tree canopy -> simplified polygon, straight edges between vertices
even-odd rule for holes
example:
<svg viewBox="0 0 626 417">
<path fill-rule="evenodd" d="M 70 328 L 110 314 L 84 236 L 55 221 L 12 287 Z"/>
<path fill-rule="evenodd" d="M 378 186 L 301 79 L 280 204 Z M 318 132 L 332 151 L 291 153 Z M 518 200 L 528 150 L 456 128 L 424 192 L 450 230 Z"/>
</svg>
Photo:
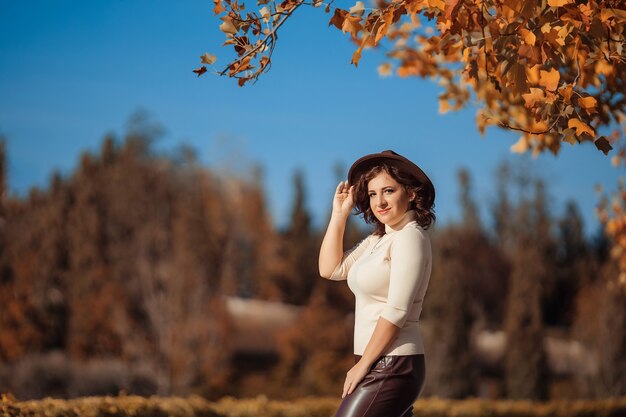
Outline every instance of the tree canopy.
<svg viewBox="0 0 626 417">
<path fill-rule="evenodd" d="M 352 56 L 352 63 L 358 66 L 363 50 L 388 42 L 387 62 L 378 67 L 382 75 L 412 76 L 435 79 L 444 87 L 439 99 L 440 111 L 458 110 L 471 100 L 480 106 L 476 122 L 481 133 L 487 126 L 499 126 L 523 133 L 513 149 L 519 152 L 530 150 L 535 154 L 548 150 L 557 154 L 563 141 L 573 144 L 591 140 L 606 155 L 612 148 L 611 144 L 623 134 L 619 129 L 608 131 L 623 123 L 625 107 L 626 56 L 624 52 L 626 16 L 626 3 L 620 0 L 577 1 L 573 0 L 510 1 L 484 0 L 378 0 L 374 8 L 367 8 L 360 0 L 347 10 L 319 0 L 258 0 L 253 10 L 248 11 L 246 2 L 235 0 L 214 0 L 214 12 L 222 21 L 220 28 L 227 38 L 225 44 L 234 48 L 237 56 L 219 73 L 238 79 L 239 86 L 256 79 L 269 70 L 279 28 L 302 6 L 320 7 L 331 16 L 329 24 L 349 35 L 357 46 Z M 214 64 L 216 56 L 206 53 L 200 59 L 205 64 Z M 199 76 L 206 71 L 206 65 L 195 70 Z"/>
</svg>

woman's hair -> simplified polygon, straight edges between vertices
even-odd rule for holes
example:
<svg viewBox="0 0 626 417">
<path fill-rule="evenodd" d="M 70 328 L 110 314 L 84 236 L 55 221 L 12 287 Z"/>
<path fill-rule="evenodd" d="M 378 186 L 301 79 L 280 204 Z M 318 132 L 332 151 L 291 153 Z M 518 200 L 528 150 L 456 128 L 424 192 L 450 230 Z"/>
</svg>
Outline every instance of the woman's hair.
<svg viewBox="0 0 626 417">
<path fill-rule="evenodd" d="M 409 193 L 413 192 L 415 196 L 414 200 L 410 202 L 410 209 L 415 210 L 416 214 L 416 220 L 419 225 L 427 229 L 435 222 L 436 218 L 434 211 L 434 204 L 432 192 L 429 188 L 423 186 L 414 176 L 395 165 L 385 162 L 383 162 L 378 165 L 374 166 L 359 177 L 355 185 L 355 214 L 362 214 L 366 223 L 375 225 L 375 229 L 374 234 L 379 235 L 385 234 L 385 225 L 377 219 L 370 206 L 370 199 L 368 191 L 368 183 L 380 173 L 385 172 L 401 185 Z M 431 205 L 427 202 L 433 202 Z"/>
</svg>

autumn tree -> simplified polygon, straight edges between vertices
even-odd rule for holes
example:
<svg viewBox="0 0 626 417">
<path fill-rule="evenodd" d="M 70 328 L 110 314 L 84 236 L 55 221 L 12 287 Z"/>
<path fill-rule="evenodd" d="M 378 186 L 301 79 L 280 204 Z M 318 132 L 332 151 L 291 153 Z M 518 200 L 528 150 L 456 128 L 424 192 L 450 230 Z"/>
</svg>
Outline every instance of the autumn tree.
<svg viewBox="0 0 626 417">
<path fill-rule="evenodd" d="M 490 211 L 492 218 L 492 229 L 493 239 L 503 250 L 508 251 L 512 250 L 513 241 L 514 235 L 512 213 L 514 206 L 512 199 L 510 190 L 511 178 L 512 173 L 510 164 L 505 161 L 501 161 L 497 166 L 494 173 L 494 177 L 496 180 L 496 199 L 490 203 Z"/>
<path fill-rule="evenodd" d="M 482 224 L 478 207 L 472 196 L 471 180 L 471 176 L 468 170 L 464 168 L 458 170 L 457 174 L 460 190 L 460 206 L 462 210 L 462 223 L 466 228 L 478 230 L 482 229 Z"/>
<path fill-rule="evenodd" d="M 464 288 L 467 293 L 472 316 L 479 322 L 480 326 L 495 327 L 500 326 L 504 310 L 504 301 L 502 295 L 506 293 L 509 268 L 505 255 L 501 249 L 493 243 L 481 220 L 479 206 L 473 198 L 471 175 L 466 168 L 460 168 L 457 174 L 460 189 L 459 200 L 462 215 L 461 222 L 455 227 L 457 236 L 452 239 L 457 241 L 458 246 L 455 250 L 464 271 L 461 278 Z"/>
<path fill-rule="evenodd" d="M 429 285 L 429 295 L 425 305 L 424 319 L 436 329 L 430 337 L 433 367 L 429 389 L 438 395 L 454 398 L 460 398 L 477 394 L 475 389 L 479 371 L 473 356 L 471 341 L 475 330 L 499 326 L 504 308 L 502 297 L 506 290 L 507 265 L 502 253 L 492 245 L 482 225 L 479 214 L 479 208 L 473 198 L 470 173 L 465 169 L 460 169 L 458 173 L 459 189 L 459 200 L 462 211 L 461 222 L 449 225 L 434 235 L 433 276 Z"/>
<path fill-rule="evenodd" d="M 620 290 L 616 290 L 616 284 L 613 278 L 618 272 L 618 266 L 613 263 L 607 262 L 591 271 L 593 277 L 586 279 L 576 299 L 576 315 L 574 320 L 572 333 L 585 349 L 587 359 L 576 371 L 576 375 L 582 395 L 592 397 L 614 397 L 626 394 L 626 293 Z"/>
<path fill-rule="evenodd" d="M 42 226 L 46 232 L 41 234 L 41 250 L 37 265 L 38 271 L 36 281 L 42 292 L 41 303 L 45 332 L 44 349 L 65 349 L 67 341 L 69 305 L 67 294 L 67 274 L 69 267 L 69 261 L 67 228 L 69 209 L 72 204 L 72 193 L 70 187 L 64 182 L 59 173 L 55 173 L 52 177 L 50 187 L 49 202 L 42 211 Z"/>
<path fill-rule="evenodd" d="M 245 226 L 245 231 L 249 236 L 249 246 L 250 270 L 248 274 L 250 281 L 246 291 L 248 296 L 273 300 L 281 299 L 275 281 L 278 252 L 280 241 L 279 235 L 274 228 L 267 206 L 263 181 L 263 170 L 258 166 L 252 169 L 252 178 L 243 182 L 246 184 L 243 204 L 244 208 L 241 219 Z"/>
<path fill-rule="evenodd" d="M 302 172 L 296 171 L 293 178 L 294 194 L 290 222 L 281 239 L 280 257 L 284 266 L 282 273 L 276 278 L 284 301 L 295 304 L 306 304 L 316 281 L 320 278 L 317 269 L 317 253 L 318 247 L 316 237 L 312 231 L 310 215 L 306 206 L 306 191 Z"/>
<path fill-rule="evenodd" d="M 459 249 L 465 242 L 458 227 L 449 227 L 438 235 L 436 249 L 434 253 L 433 269 L 434 273 L 429 286 L 429 296 L 424 314 L 424 320 L 431 323 L 436 329 L 429 339 L 429 349 L 432 353 L 433 372 L 429 377 L 429 390 L 445 397 L 460 398 L 475 394 L 473 390 L 476 374 L 471 356 L 470 337 L 474 319 L 471 309 L 468 288 L 466 281 L 470 267 L 466 264 Z"/>
<path fill-rule="evenodd" d="M 257 186 L 238 179 L 228 188 L 211 172 L 195 164 L 189 155 L 176 161 L 157 154 L 150 147 L 155 131 L 152 126 L 138 123 L 120 143 L 113 137 L 106 137 L 99 152 L 82 154 L 78 167 L 68 176 L 54 175 L 46 190 L 32 189 L 28 197 L 3 198 L 2 210 L 8 221 L 0 223 L 3 233 L 0 238 L 0 263 L 3 272 L 0 282 L 0 359 L 5 365 L 51 350 L 61 350 L 66 360 L 81 363 L 97 358 L 123 363 L 129 378 L 116 381 L 132 391 L 134 374 L 151 386 L 145 393 L 183 393 L 193 388 L 206 395 L 215 395 L 218 386 L 224 387 L 229 368 L 228 330 L 229 322 L 222 300 L 222 281 L 229 271 L 242 271 L 242 287 L 251 288 L 256 257 L 225 256 L 225 236 L 234 236 L 233 247 L 246 236 L 250 243 L 248 253 L 256 253 L 254 239 L 273 238 L 268 231 L 269 220 L 261 207 L 240 218 L 235 217 L 250 207 L 249 200 L 238 198 L 234 190 L 241 188 L 241 196 Z"/>
<path fill-rule="evenodd" d="M 533 202 L 522 198 L 515 213 L 516 234 L 514 252 L 510 254 L 512 261 L 512 268 L 509 280 L 509 288 L 506 307 L 505 329 L 507 336 L 507 347 L 505 355 L 506 393 L 509 398 L 543 399 L 547 398 L 547 369 L 544 342 L 543 317 L 541 308 L 542 292 L 542 282 L 546 280 L 547 266 L 543 250 L 546 246 L 544 230 L 539 229 L 544 220 L 543 198 L 541 194 L 541 187 L 537 187 Z"/>
<path fill-rule="evenodd" d="M 352 315 L 348 315 L 336 306 L 330 303 L 323 293 L 318 291 L 311 298 L 296 322 L 289 328 L 278 336 L 278 342 L 280 361 L 275 372 L 275 377 L 282 385 L 284 393 L 288 396 L 319 395 L 335 395 L 341 391 L 341 387 L 345 377 L 345 373 L 354 363 L 352 339 L 354 320 Z M 340 283 L 326 283 L 330 285 Z"/>
<path fill-rule="evenodd" d="M 95 156 L 85 153 L 81 157 L 80 165 L 76 174 L 71 180 L 74 203 L 68 210 L 68 250 L 72 255 L 69 261 L 70 275 L 69 280 L 76 280 L 68 290 L 71 312 L 68 325 L 68 349 L 71 355 L 76 358 L 110 355 L 119 355 L 122 350 L 123 335 L 115 322 L 109 318 L 121 313 L 122 303 L 112 303 L 111 300 L 121 300 L 123 296 L 120 280 L 110 280 L 111 254 L 108 250 L 109 244 L 109 236 L 107 232 L 107 219 L 110 215 L 109 205 L 102 191 L 106 189 L 105 184 L 112 179 L 102 176 L 100 170 L 100 161 Z"/>
<path fill-rule="evenodd" d="M 619 180 L 617 192 L 610 194 L 603 193 L 600 201 L 596 210 L 599 218 L 605 229 L 606 234 L 609 239 L 611 248 L 610 253 L 617 261 L 619 268 L 616 281 L 620 283 L 624 291 L 626 291 L 626 187 L 623 176 Z"/>
<path fill-rule="evenodd" d="M 544 322 L 548 325 L 568 327 L 573 323 L 575 312 L 575 300 L 582 283 L 592 275 L 592 270 L 595 262 L 592 258 L 590 249 L 584 235 L 584 229 L 582 219 L 577 205 L 571 200 L 566 203 L 565 212 L 558 221 L 558 237 L 556 246 L 554 279 L 546 281 L 550 283 L 550 287 L 544 288 Z"/>
</svg>

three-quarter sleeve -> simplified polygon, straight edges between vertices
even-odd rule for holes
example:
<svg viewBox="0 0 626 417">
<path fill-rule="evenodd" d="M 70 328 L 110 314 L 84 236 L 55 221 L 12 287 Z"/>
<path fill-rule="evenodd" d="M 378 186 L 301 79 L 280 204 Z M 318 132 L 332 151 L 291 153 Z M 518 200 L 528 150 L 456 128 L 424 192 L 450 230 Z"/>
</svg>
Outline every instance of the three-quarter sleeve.
<svg viewBox="0 0 626 417">
<path fill-rule="evenodd" d="M 332 273 L 329 279 L 338 281 L 347 279 L 348 273 L 351 267 L 354 263 L 365 251 L 372 241 L 375 236 L 372 234 L 363 239 L 353 247 L 349 250 L 344 252 L 341 260 Z"/>
<path fill-rule="evenodd" d="M 430 262 L 431 252 L 430 240 L 427 234 L 416 228 L 411 227 L 397 232 L 390 250 L 390 276 L 387 302 L 381 314 L 382 317 L 401 328 L 406 322 L 413 303 L 419 290 L 423 285 L 427 285 L 426 279 L 429 272 L 426 266 Z"/>
</svg>

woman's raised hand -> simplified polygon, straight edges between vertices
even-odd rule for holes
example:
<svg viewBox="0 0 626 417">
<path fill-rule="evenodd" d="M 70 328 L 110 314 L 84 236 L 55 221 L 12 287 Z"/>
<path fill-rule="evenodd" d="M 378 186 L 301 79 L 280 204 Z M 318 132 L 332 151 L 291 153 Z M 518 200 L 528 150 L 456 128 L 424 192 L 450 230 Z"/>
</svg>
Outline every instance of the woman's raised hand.
<svg viewBox="0 0 626 417">
<path fill-rule="evenodd" d="M 348 186 L 348 181 L 341 181 L 338 186 L 335 193 L 333 201 L 333 214 L 335 214 L 343 216 L 348 217 L 352 208 L 354 205 L 354 197 L 353 193 L 354 189 L 354 186 Z"/>
</svg>

